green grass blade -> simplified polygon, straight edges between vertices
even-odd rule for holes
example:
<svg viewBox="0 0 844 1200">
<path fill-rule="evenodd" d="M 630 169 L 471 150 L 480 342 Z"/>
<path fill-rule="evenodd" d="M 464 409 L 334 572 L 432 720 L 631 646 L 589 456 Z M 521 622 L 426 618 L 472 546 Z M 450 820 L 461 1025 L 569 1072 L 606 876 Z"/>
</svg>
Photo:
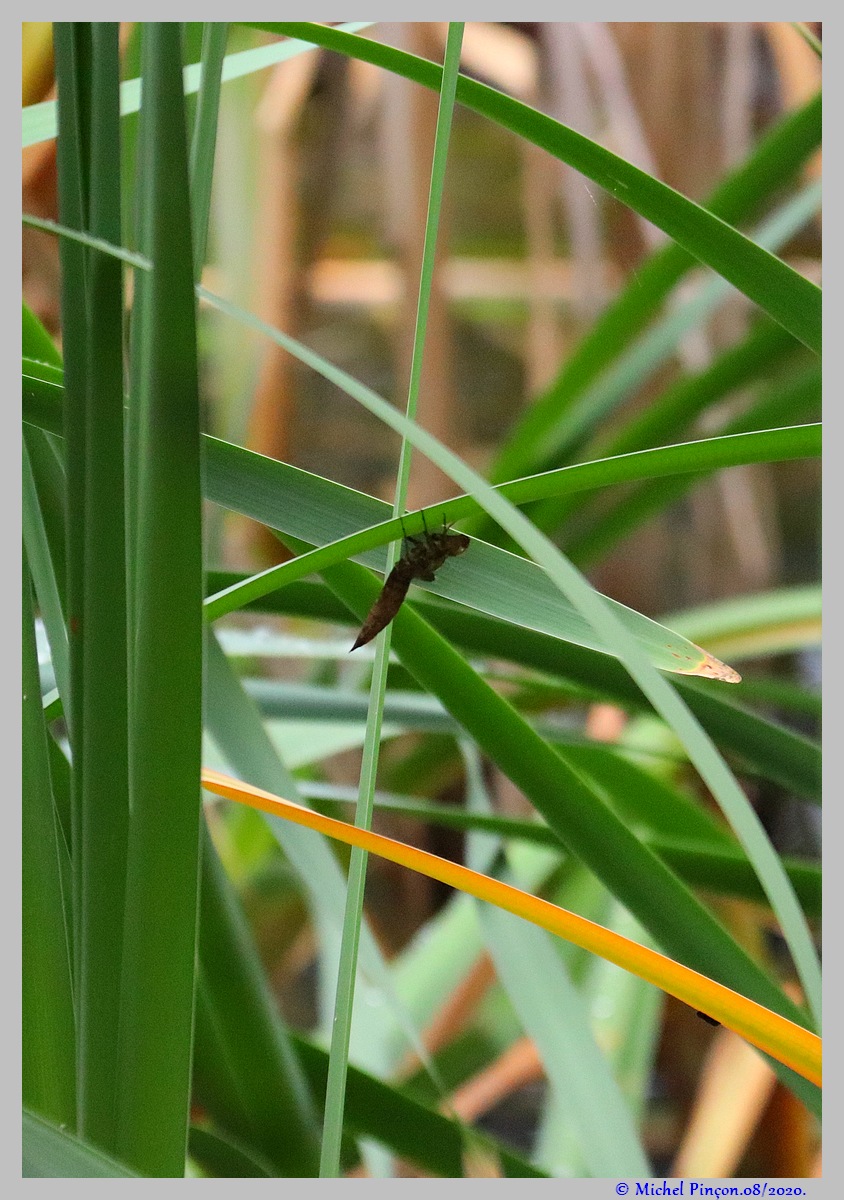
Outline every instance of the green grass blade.
<svg viewBox="0 0 844 1200">
<path fill-rule="evenodd" d="M 193 237 L 194 241 L 194 277 L 198 281 L 201 277 L 205 256 L 211 201 L 211 195 L 222 72 L 229 26 L 224 22 L 206 22 L 203 31 L 202 58 L 202 79 L 199 89 L 191 149 L 190 166 Z"/>
<path fill-rule="evenodd" d="M 40 610 L 50 646 L 51 657 L 59 692 L 65 703 L 70 695 L 70 670 L 67 629 L 65 622 L 61 574 L 65 564 L 63 551 L 64 521 L 51 538 L 46 525 L 50 515 L 41 499 L 49 484 L 44 482 L 44 468 L 48 466 L 53 451 L 44 441 L 36 442 L 31 448 L 41 455 L 39 479 L 43 487 L 39 490 L 31 462 L 29 439 L 25 435 L 23 446 L 22 496 L 23 536 Z M 42 436 L 41 431 L 32 431 Z"/>
<path fill-rule="evenodd" d="M 461 1178 L 464 1173 L 463 1157 L 469 1132 L 458 1123 L 426 1107 L 394 1087 L 384 1083 L 365 1071 L 350 1066 L 347 1083 L 346 1106 L 346 1125 L 354 1134 L 369 1137 L 423 1168 L 446 1178 Z M 544 1178 L 544 1174 L 521 1156 L 490 1137 L 470 1131 L 471 1141 L 500 1159 L 505 1177 L 522 1178 Z M 323 1094 L 327 1080 L 328 1054 L 310 1041 L 294 1035 L 293 1040 L 298 1049 L 315 1094 Z"/>
<path fill-rule="evenodd" d="M 127 817 L 126 760 L 125 623 L 120 597 L 124 581 L 122 490 L 122 305 L 119 264 L 62 239 L 62 318 L 67 386 L 64 426 L 67 469 L 67 599 L 71 684 L 66 698 L 74 766 L 72 808 L 74 945 L 78 1014 L 78 1130 L 104 1147 L 113 1149 L 126 821 Z M 59 189 L 61 222 L 119 242 L 119 198 L 112 170 L 116 148 L 117 26 L 56 25 L 56 65 L 59 94 Z"/>
<path fill-rule="evenodd" d="M 654 513 L 677 501 L 693 487 L 696 480 L 691 475 L 653 483 L 644 483 L 626 496 L 623 502 L 614 504 L 567 542 L 566 551 L 578 565 L 584 566 L 596 561 L 624 536 L 648 519 Z M 798 419 L 817 416 L 821 397 L 821 368 L 814 363 L 809 369 L 789 378 L 759 398 L 746 412 L 730 421 L 722 432 L 725 436 L 739 435 Z M 787 439 L 795 430 L 805 430 L 806 426 L 789 426 L 780 431 Z"/>
<path fill-rule="evenodd" d="M 587 176 L 613 196 L 667 233 L 682 248 L 721 275 L 816 353 L 821 351 L 821 292 L 817 286 L 734 229 L 728 223 L 597 144 L 539 112 L 476 81 L 463 77 L 458 80 L 457 101 L 492 119 Z M 324 26 L 288 22 L 259 25 L 268 31 L 302 38 L 374 64 L 439 91 L 443 72 L 435 64 L 383 45 Z"/>
<path fill-rule="evenodd" d="M 22 964 L 22 1091 L 24 1104 L 60 1125 L 74 1127 L 76 1116 L 75 1059 L 75 1017 L 73 1004 L 70 931 L 66 923 L 60 858 L 62 853 L 48 755 L 48 740 L 42 707 L 33 620 L 32 591 L 27 559 L 24 551 L 22 578 L 23 589 L 22 626 L 23 671 L 22 754 L 22 894 L 21 933 L 25 952 Z"/>
<path fill-rule="evenodd" d="M 129 843 L 119 1083 L 118 1140 L 121 1156 L 141 1171 L 156 1176 L 183 1176 L 187 1133 L 199 868 L 199 782 L 202 718 L 202 548 L 199 408 L 186 137 L 178 24 L 152 24 L 144 30 L 145 105 L 142 114 L 142 249 L 156 264 L 136 299 L 135 378 L 143 383 L 132 399 L 138 422 L 129 446 L 136 461 L 132 577 L 133 611 L 131 745 L 132 822 Z"/>
<path fill-rule="evenodd" d="M 279 1016 L 249 928 L 206 827 L 204 829 L 197 1004 L 197 1038 L 194 1073 L 195 1097 L 223 1128 L 268 1160 L 281 1178 L 315 1176 L 319 1159 L 319 1130 L 314 1103 L 286 1029 Z M 215 1056 L 225 1077 L 225 1088 L 209 1086 L 207 1079 Z"/>
<path fill-rule="evenodd" d="M 690 833 L 673 836 L 641 829 L 642 839 L 689 887 L 766 904 L 766 898 L 756 875 L 740 847 L 729 840 L 698 840 Z M 463 831 L 477 831 L 553 849 L 560 844 L 557 835 L 543 823 L 479 814 L 432 801 L 376 793 L 375 804 L 378 809 L 416 818 L 421 822 Z M 783 864 L 806 915 L 816 920 L 821 914 L 822 871 L 819 864 L 783 855 Z M 339 806 L 349 798 L 344 795 L 336 795 L 341 789 L 311 784 L 302 786 L 305 794 L 319 799 L 323 812 L 344 819 Z M 617 794 L 604 793 L 612 804 L 622 797 Z M 576 755 L 569 750 L 569 756 L 576 762 Z M 335 794 L 338 812 L 333 811 Z"/>
<path fill-rule="evenodd" d="M 350 854 L 347 898 L 332 1032 L 320 1162 L 320 1178 L 339 1176 L 345 1091 L 353 1011 L 358 950 L 368 855 L 355 847 Z M 406 415 L 410 422 L 416 417 L 439 222 L 463 32 L 462 23 L 449 23 L 435 138 Z M 375 664 L 372 677 L 355 824 L 366 829 L 371 828 L 389 658 L 390 634 L 389 626 L 378 638 Z M 411 446 L 403 439 L 392 516 L 400 516 L 405 509 L 411 459 Z M 388 551 L 387 566 L 391 570 L 398 556 L 395 546 Z"/>
<path fill-rule="evenodd" d="M 142 270 L 151 270 L 151 264 L 146 257 L 125 249 L 104 238 L 74 229 L 55 221 L 26 214 L 22 214 L 21 220 L 23 225 L 72 240 L 83 246 L 96 250 Z"/>
<path fill-rule="evenodd" d="M 789 362 L 794 356 L 798 344 L 780 327 L 766 319 L 756 323 L 747 337 L 717 357 L 699 373 L 685 376 L 654 399 L 644 411 L 625 423 L 621 429 L 590 447 L 590 456 L 609 457 L 665 444 L 690 425 L 697 416 L 731 393 L 781 371 L 783 362 Z"/>
<path fill-rule="evenodd" d="M 86 384 L 85 364 L 87 285 L 84 253 L 80 245 L 64 239 L 60 244 L 62 322 L 64 346 L 64 399 L 62 422 L 67 467 L 66 518 L 67 604 L 70 683 L 63 705 L 76 766 L 73 777 L 72 811 L 73 843 L 79 847 L 83 766 L 83 721 L 76 722 L 74 712 L 81 708 L 83 643 L 80 635 L 84 613 L 84 476 Z M 59 136 L 57 150 L 59 216 L 65 224 L 80 228 L 86 225 L 87 146 L 83 147 L 78 76 L 81 72 L 79 43 L 84 27 L 57 22 L 54 31 Z M 74 864 L 74 941 L 78 972 L 81 870 L 76 860 Z"/>
<path fill-rule="evenodd" d="M 566 1112 L 590 1177 L 629 1176 L 646 1178 L 653 1173 L 638 1139 L 632 1117 L 591 1030 L 585 1000 L 574 983 L 550 935 L 493 906 L 478 904 L 480 923 L 498 975 L 521 1022 L 541 1056 L 556 1102 L 564 1101 Z M 565 1029 L 565 1036 L 560 1036 L 561 1024 Z M 599 1111 L 602 1120 L 594 1120 Z"/>
<path fill-rule="evenodd" d="M 88 393 L 86 410 L 84 568 L 85 580 L 83 721 L 85 726 L 83 810 L 78 848 L 82 878 L 82 969 L 78 984 L 82 1081 L 80 1133 L 113 1152 L 114 1126 L 128 812 L 127 645 L 123 447 L 123 300 L 120 262 L 95 250 L 88 254 L 89 316 L 86 344 Z M 92 26 L 90 215 L 88 227 L 94 235 L 118 244 L 121 237 L 119 176 L 113 168 L 119 157 L 118 109 L 119 59 L 117 23 Z"/>
<path fill-rule="evenodd" d="M 106 1178 L 135 1177 L 135 1173 L 125 1165 L 105 1154 L 93 1145 L 74 1136 L 65 1129 L 43 1119 L 25 1107 L 23 1111 L 22 1142 L 22 1177 L 27 1178 L 55 1178 L 64 1179 L 77 1178 L 88 1179 L 100 1177 Z"/>
<path fill-rule="evenodd" d="M 796 30 L 803 39 L 811 48 L 819 58 L 822 58 L 822 44 L 804 22 L 791 22 L 792 27 Z"/>
</svg>

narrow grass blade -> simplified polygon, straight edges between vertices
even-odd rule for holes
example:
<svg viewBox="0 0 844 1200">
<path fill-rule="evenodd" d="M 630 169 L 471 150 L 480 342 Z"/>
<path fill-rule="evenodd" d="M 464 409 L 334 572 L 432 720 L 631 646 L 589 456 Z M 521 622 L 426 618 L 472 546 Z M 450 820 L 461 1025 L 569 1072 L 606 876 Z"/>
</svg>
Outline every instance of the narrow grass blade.
<svg viewBox="0 0 844 1200">
<path fill-rule="evenodd" d="M 638 1138 L 630 1113 L 590 1029 L 584 999 L 574 984 L 564 963 L 543 929 L 525 924 L 510 913 L 490 904 L 479 906 L 481 923 L 498 975 L 524 1027 L 536 1045 L 557 1098 L 563 1099 L 590 1177 L 629 1176 L 645 1178 L 653 1173 Z M 561 1025 L 565 1028 L 565 1036 L 560 1036 Z"/>
<path fill-rule="evenodd" d="M 76 977 L 78 1013 L 78 1130 L 104 1147 L 113 1150 L 127 808 L 126 647 L 122 500 L 123 418 L 122 359 L 122 300 L 119 262 L 62 239 L 62 323 L 67 379 L 64 425 L 67 469 L 67 601 L 71 682 L 66 696 L 73 760 L 72 830 Z M 61 222 L 119 243 L 119 193 L 116 177 L 118 59 L 116 26 L 77 24 L 55 26 L 60 137 L 58 149 Z"/>
<path fill-rule="evenodd" d="M 271 1163 L 275 1173 L 284 1178 L 315 1176 L 319 1158 L 319 1129 L 314 1102 L 269 987 L 250 930 L 208 832 L 204 826 L 197 1007 L 197 1037 L 194 1072 L 196 1098 L 223 1127 Z M 224 1075 L 223 1088 L 209 1081 L 215 1071 Z"/>
<path fill-rule="evenodd" d="M 24 552 L 22 576 L 23 591 L 22 622 L 23 674 L 22 751 L 22 935 L 24 951 L 22 966 L 22 1084 L 24 1104 L 59 1125 L 74 1127 L 76 1115 L 75 1059 L 75 1017 L 73 1003 L 70 931 L 66 924 L 60 856 L 62 851 L 51 782 L 47 735 L 42 707 L 33 621 L 32 590 L 27 558 Z"/>
<path fill-rule="evenodd" d="M 151 263 L 146 257 L 128 250 L 106 239 L 66 226 L 59 222 L 33 216 L 29 214 L 22 214 L 22 225 L 65 238 L 119 260 L 127 264 L 143 270 L 151 270 Z"/>
<path fill-rule="evenodd" d="M 594 562 L 622 538 L 653 515 L 679 499 L 694 486 L 695 479 L 689 476 L 664 481 L 658 485 L 647 482 L 632 490 L 622 503 L 617 503 L 590 523 L 575 537 L 569 539 L 566 549 L 572 560 L 583 566 Z M 726 435 L 740 435 L 753 429 L 817 415 L 821 394 L 821 372 L 819 366 L 814 365 L 807 370 L 785 380 L 759 399 L 748 411 L 730 421 L 722 432 Z M 786 429 L 804 429 L 806 426 L 787 426 Z"/>
<path fill-rule="evenodd" d="M 39 1115 L 25 1107 L 23 1111 L 22 1148 L 22 1177 L 27 1178 L 90 1179 L 99 1177 L 108 1178 L 135 1177 L 135 1172 L 89 1143 L 73 1135 L 64 1127 L 43 1119 Z"/>
<path fill-rule="evenodd" d="M 202 73 L 192 140 L 190 164 L 192 224 L 194 243 L 194 278 L 200 280 L 204 263 L 211 202 L 211 196 L 222 73 L 228 32 L 227 22 L 205 22 L 202 49 Z"/>
<path fill-rule="evenodd" d="M 138 418 L 129 440 L 135 467 L 129 485 L 135 492 L 131 565 L 134 635 L 131 651 L 131 747 L 132 820 L 128 862 L 117 1136 L 121 1157 L 145 1173 L 157 1176 L 183 1176 L 187 1135 L 199 870 L 199 773 L 202 720 L 202 541 L 198 379 L 186 140 L 178 24 L 153 24 L 144 29 L 145 104 L 142 114 L 141 247 L 156 265 L 135 300 L 134 379 L 142 384 L 131 400 Z"/>
<path fill-rule="evenodd" d="M 95 250 L 88 254 L 89 313 L 86 343 L 87 377 L 84 520 L 85 640 L 83 706 L 80 715 L 84 724 L 84 783 L 81 840 L 73 849 L 79 853 L 82 876 L 82 971 L 79 979 L 80 1053 L 84 1074 L 80 1132 L 113 1152 L 120 995 L 127 827 L 129 810 L 128 777 L 126 581 L 124 491 L 123 360 L 123 302 L 121 264 L 112 257 Z M 117 244 L 121 240 L 118 117 L 119 56 L 117 23 L 92 26 L 90 212 L 88 228 L 96 236 Z"/>
<path fill-rule="evenodd" d="M 352 1020 L 360 927 L 362 918 L 367 856 L 364 850 L 355 847 L 350 857 L 348 887 L 329 1063 L 320 1164 L 320 1178 L 339 1176 L 345 1091 Z M 416 415 L 447 157 L 464 24 L 451 21 L 448 30 L 433 157 L 406 416 L 412 422 Z M 378 764 L 391 632 L 389 627 L 379 635 L 372 680 L 355 824 L 364 829 L 370 829 Z M 392 516 L 399 516 L 404 512 L 410 471 L 411 446 L 403 439 Z M 388 553 L 387 565 L 390 570 L 398 557 L 394 547 Z"/>
<path fill-rule="evenodd" d="M 40 478 L 37 483 L 31 461 L 29 439 L 25 435 L 23 445 L 22 496 L 23 535 L 40 609 L 50 646 L 50 652 L 58 690 L 64 701 L 69 704 L 70 686 L 70 671 L 67 630 L 63 600 L 64 537 L 65 533 L 64 522 L 50 534 L 47 527 L 50 513 L 45 494 L 51 481 L 43 479 L 53 451 L 45 441 L 34 441 L 33 450 L 40 453 Z M 31 430 L 42 438 L 42 431 Z"/>
<path fill-rule="evenodd" d="M 83 721 L 75 722 L 74 711 L 81 708 L 83 643 L 80 635 L 84 613 L 84 476 L 86 384 L 85 365 L 87 289 L 85 255 L 80 245 L 64 240 L 60 243 L 62 321 L 64 345 L 64 399 L 62 422 L 67 467 L 66 502 L 67 570 L 66 601 L 68 617 L 69 668 L 70 680 L 68 693 L 64 698 L 64 709 L 77 768 L 74 772 L 72 803 L 73 843 L 81 845 L 81 797 L 83 782 Z M 82 122 L 79 77 L 82 71 L 80 41 L 91 38 L 84 24 L 57 23 L 54 28 L 59 137 L 57 151 L 59 214 L 64 224 L 80 228 L 87 226 L 87 180 L 88 144 L 82 145 Z M 74 864 L 74 939 L 78 970 L 81 870 Z"/>
</svg>

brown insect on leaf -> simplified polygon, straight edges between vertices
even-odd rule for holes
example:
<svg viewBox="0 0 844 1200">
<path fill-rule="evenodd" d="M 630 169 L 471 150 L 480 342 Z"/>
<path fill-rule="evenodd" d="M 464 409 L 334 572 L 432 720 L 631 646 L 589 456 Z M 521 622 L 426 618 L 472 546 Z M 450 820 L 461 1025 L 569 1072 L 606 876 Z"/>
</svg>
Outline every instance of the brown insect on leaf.
<svg viewBox="0 0 844 1200">
<path fill-rule="evenodd" d="M 470 538 L 463 534 L 449 532 L 444 523 L 442 531 L 430 533 L 426 525 L 424 534 L 404 538 L 402 555 L 389 574 L 378 598 L 367 616 L 351 650 L 368 643 L 394 618 L 406 596 L 412 579 L 420 579 L 431 583 L 435 578 L 436 572 L 448 558 L 461 554 L 469 547 Z"/>
</svg>

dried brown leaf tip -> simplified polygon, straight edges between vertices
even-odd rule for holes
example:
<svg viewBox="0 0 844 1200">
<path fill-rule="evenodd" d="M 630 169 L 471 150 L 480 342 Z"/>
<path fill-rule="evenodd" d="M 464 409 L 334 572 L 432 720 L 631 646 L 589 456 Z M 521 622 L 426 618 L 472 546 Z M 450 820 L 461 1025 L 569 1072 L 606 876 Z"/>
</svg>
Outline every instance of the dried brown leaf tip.
<svg viewBox="0 0 844 1200">
<path fill-rule="evenodd" d="M 741 682 L 741 675 L 734 669 L 699 647 L 696 647 L 702 656 L 702 661 L 692 668 L 679 670 L 680 674 L 709 678 L 723 682 L 735 684 Z"/>
</svg>

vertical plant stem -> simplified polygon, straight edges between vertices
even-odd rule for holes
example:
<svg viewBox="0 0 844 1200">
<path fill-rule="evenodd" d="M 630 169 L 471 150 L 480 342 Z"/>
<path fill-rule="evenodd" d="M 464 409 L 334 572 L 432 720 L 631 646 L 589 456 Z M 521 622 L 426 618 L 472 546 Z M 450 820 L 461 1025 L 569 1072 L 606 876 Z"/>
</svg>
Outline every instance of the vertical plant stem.
<svg viewBox="0 0 844 1200">
<path fill-rule="evenodd" d="M 348 886 L 329 1063 L 319 1177 L 339 1176 L 345 1091 L 354 997 L 354 990 L 367 861 L 367 852 L 353 847 L 350 859 Z M 416 325 L 406 415 L 412 421 L 416 414 L 439 220 L 464 24 L 451 22 L 448 31 L 434 149 Z M 378 639 L 372 681 L 355 824 L 363 828 L 371 828 L 390 644 L 389 624 Z M 403 438 L 393 510 L 394 517 L 404 512 L 410 468 L 411 446 Z M 398 555 L 395 543 L 388 548 L 387 573 L 392 569 Z"/>
<path fill-rule="evenodd" d="M 72 752 L 72 845 L 75 972 L 78 1009 L 77 1068 L 77 1121 L 80 1134 L 108 1150 L 113 1149 L 126 841 L 128 812 L 125 584 L 123 488 L 122 288 L 120 265 L 111 257 L 64 241 L 62 245 L 62 326 L 69 383 L 65 413 L 67 464 L 67 587 L 70 666 L 69 709 Z M 120 243 L 119 138 L 119 70 L 117 24 L 75 24 L 55 27 L 59 113 L 59 170 L 60 218 L 69 225 L 115 243 Z"/>
<path fill-rule="evenodd" d="M 210 211 L 222 71 L 228 33 L 228 24 L 224 22 L 207 22 L 203 30 L 202 53 L 202 73 L 191 145 L 190 162 L 191 198 L 194 250 L 194 275 L 196 282 L 200 280 L 205 257 Z"/>
<path fill-rule="evenodd" d="M 119 1155 L 137 1170 L 152 1176 L 183 1176 L 188 1124 L 199 864 L 202 655 L 202 536 L 200 494 L 199 403 L 187 152 L 179 25 L 155 22 L 144 29 L 139 197 L 142 250 L 155 264 L 136 295 L 131 440 L 134 535 L 129 567 L 134 626 L 131 648 L 130 768 L 132 812 L 128 859 L 118 1109 Z"/>
<path fill-rule="evenodd" d="M 75 767 L 72 778 L 72 845 L 80 845 L 81 797 L 83 782 L 83 723 L 75 717 L 82 699 L 84 580 L 84 561 L 85 363 L 87 293 L 84 251 L 80 244 L 64 238 L 60 243 L 62 328 L 64 348 L 64 432 L 67 468 L 66 485 L 67 582 L 66 593 L 70 685 L 64 708 Z M 59 22 L 54 25 L 58 136 L 57 149 L 59 220 L 76 230 L 85 228 L 87 177 L 82 142 L 83 119 L 80 110 L 80 73 L 86 42 L 90 43 L 90 29 L 82 23 Z M 81 871 L 78 853 L 73 856 L 74 976 L 79 976 Z"/>
<path fill-rule="evenodd" d="M 87 339 L 87 391 L 84 541 L 85 578 L 83 726 L 83 810 L 78 847 L 82 872 L 82 971 L 78 982 L 82 1076 L 81 1131 L 109 1151 L 113 1150 L 128 810 L 127 652 L 125 558 L 122 307 L 122 267 L 115 258 L 93 250 L 87 252 L 89 295 Z M 118 24 L 97 22 L 92 28 L 90 209 L 88 227 L 93 235 L 120 245 L 121 235 L 119 172 L 119 75 Z"/>
<path fill-rule="evenodd" d="M 47 735 L 42 707 L 33 621 L 32 589 L 27 558 L 24 550 L 22 580 L 23 713 L 22 722 L 22 935 L 25 951 L 22 968 L 22 1081 L 23 1103 L 56 1123 L 73 1127 L 75 1120 L 75 1037 L 69 933 L 65 920 L 60 863 L 60 831 L 57 823 L 50 775 Z"/>
</svg>

